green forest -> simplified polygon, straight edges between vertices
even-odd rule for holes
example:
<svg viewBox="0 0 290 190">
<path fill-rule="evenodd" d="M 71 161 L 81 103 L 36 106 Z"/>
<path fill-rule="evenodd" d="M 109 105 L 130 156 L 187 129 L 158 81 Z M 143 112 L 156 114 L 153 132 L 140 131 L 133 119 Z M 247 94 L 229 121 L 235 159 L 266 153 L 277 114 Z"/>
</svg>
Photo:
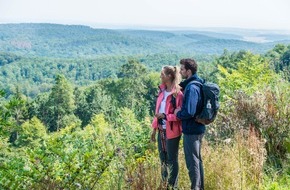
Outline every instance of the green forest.
<svg viewBox="0 0 290 190">
<path fill-rule="evenodd" d="M 161 189 L 160 163 L 156 144 L 150 142 L 151 125 L 160 78 L 161 67 L 165 65 L 178 65 L 181 58 L 195 58 L 199 65 L 198 73 L 200 77 L 220 85 L 220 107 L 216 121 L 207 126 L 202 151 L 205 174 L 205 189 L 211 190 L 239 189 L 288 190 L 290 185 L 290 129 L 290 44 L 287 40 L 262 44 L 243 41 L 241 36 L 215 33 L 202 33 L 183 31 L 159 31 L 94 29 L 84 26 L 73 26 L 46 24 L 9 24 L 0 26 L 0 189 L 119 189 Z M 190 189 L 190 185 L 181 142 L 179 154 L 180 167 L 179 182 L 179 189 Z"/>
</svg>

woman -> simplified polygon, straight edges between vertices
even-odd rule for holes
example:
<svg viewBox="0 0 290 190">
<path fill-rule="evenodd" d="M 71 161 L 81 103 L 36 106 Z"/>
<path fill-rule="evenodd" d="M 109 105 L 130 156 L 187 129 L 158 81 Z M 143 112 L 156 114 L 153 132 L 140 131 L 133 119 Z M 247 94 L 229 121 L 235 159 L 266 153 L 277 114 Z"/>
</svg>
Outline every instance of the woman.
<svg viewBox="0 0 290 190">
<path fill-rule="evenodd" d="M 163 66 L 160 77 L 161 79 L 161 84 L 159 87 L 160 90 L 158 96 L 156 104 L 155 115 L 152 125 L 153 129 L 151 136 L 151 140 L 155 141 L 156 132 L 158 129 L 158 145 L 159 155 L 161 162 L 161 173 L 163 181 L 170 187 L 174 189 L 177 185 L 178 175 L 178 153 L 179 143 L 182 131 L 181 130 L 181 121 L 178 120 L 174 114 L 174 110 L 181 107 L 183 96 L 182 92 L 180 90 L 179 83 L 181 78 L 177 67 L 169 66 Z"/>
</svg>

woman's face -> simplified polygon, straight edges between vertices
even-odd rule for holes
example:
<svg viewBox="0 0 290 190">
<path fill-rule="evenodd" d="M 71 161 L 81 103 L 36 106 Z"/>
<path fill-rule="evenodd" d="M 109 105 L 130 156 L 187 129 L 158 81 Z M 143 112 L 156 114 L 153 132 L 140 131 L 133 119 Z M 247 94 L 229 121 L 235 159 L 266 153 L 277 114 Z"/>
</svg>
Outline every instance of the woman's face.
<svg viewBox="0 0 290 190">
<path fill-rule="evenodd" d="M 165 70 L 162 70 L 160 76 L 162 84 L 163 83 L 165 83 L 171 80 L 170 77 L 170 75 L 166 75 L 164 71 Z"/>
</svg>

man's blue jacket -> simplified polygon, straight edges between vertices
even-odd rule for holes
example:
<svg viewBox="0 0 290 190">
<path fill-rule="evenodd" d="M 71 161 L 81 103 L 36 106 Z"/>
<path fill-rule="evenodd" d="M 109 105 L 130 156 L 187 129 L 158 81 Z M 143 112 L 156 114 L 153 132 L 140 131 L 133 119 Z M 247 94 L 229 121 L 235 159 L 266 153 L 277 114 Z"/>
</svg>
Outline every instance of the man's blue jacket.
<svg viewBox="0 0 290 190">
<path fill-rule="evenodd" d="M 191 77 L 180 83 L 180 86 L 184 89 L 183 93 L 184 93 L 183 103 L 180 111 L 178 113 L 177 111 L 177 116 L 181 121 L 182 119 L 182 132 L 185 134 L 197 134 L 195 135 L 201 134 L 205 132 L 205 125 L 196 122 L 195 119 L 196 113 L 200 112 L 202 109 L 202 98 L 201 91 L 200 87 L 195 84 L 189 84 L 190 82 L 194 80 L 199 82 L 204 83 L 204 80 L 198 77 L 197 74 L 195 74 L 191 76 Z"/>
</svg>

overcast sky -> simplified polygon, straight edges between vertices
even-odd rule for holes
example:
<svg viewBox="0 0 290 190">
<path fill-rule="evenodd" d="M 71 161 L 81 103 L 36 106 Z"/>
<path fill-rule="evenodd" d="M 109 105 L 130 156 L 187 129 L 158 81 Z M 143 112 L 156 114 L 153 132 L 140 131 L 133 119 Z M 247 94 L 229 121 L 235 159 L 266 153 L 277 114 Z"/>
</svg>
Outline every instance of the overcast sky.
<svg viewBox="0 0 290 190">
<path fill-rule="evenodd" d="M 125 26 L 180 27 L 226 27 L 241 28 L 264 29 L 275 29 L 290 30 L 290 0 L 0 0 L 0 23 L 12 23 L 35 22 L 70 24 L 81 24 L 97 26 Z"/>
</svg>

